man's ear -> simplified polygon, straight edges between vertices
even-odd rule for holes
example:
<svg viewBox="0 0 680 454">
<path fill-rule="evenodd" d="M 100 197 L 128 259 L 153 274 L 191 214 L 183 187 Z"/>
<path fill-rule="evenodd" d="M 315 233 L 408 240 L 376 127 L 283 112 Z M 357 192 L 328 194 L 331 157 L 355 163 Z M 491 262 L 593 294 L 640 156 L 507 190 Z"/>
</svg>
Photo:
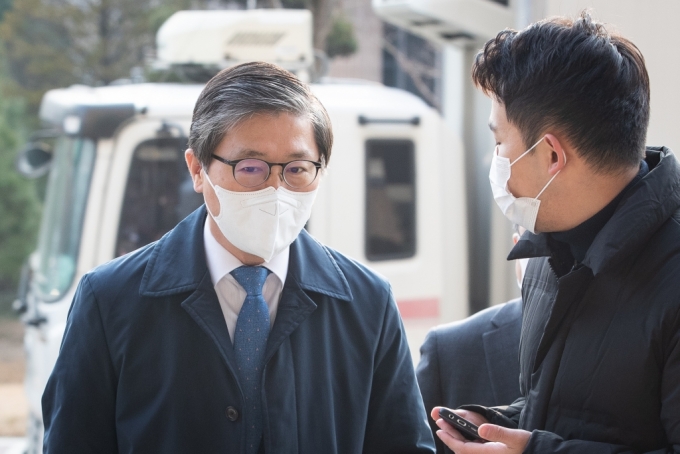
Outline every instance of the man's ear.
<svg viewBox="0 0 680 454">
<path fill-rule="evenodd" d="M 558 172 L 563 169 L 566 164 L 567 159 L 567 155 L 559 139 L 555 135 L 551 134 L 545 134 L 545 140 L 546 144 L 551 147 L 551 153 L 550 162 L 549 166 L 548 171 L 550 175 L 554 175 Z"/>
<path fill-rule="evenodd" d="M 192 179 L 193 183 L 194 190 L 198 193 L 202 193 L 203 181 L 202 166 L 200 162 L 196 156 L 191 148 L 190 148 L 185 151 L 185 160 Z"/>
</svg>

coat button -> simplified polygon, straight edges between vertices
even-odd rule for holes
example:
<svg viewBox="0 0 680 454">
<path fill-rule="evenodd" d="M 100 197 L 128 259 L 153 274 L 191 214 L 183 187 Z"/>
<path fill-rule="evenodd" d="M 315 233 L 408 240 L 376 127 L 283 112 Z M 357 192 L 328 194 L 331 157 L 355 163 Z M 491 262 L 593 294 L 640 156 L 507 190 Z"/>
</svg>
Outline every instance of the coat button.
<svg viewBox="0 0 680 454">
<path fill-rule="evenodd" d="M 229 420 L 233 422 L 237 420 L 239 416 L 238 410 L 234 407 L 233 406 L 229 406 L 226 410 L 226 415 Z"/>
</svg>

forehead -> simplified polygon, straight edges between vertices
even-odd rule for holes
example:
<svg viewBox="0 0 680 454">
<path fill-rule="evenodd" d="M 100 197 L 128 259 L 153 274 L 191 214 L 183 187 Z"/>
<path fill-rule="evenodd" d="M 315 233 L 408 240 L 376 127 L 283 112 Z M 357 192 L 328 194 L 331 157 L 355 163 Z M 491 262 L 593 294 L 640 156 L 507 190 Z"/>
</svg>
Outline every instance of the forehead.
<svg viewBox="0 0 680 454">
<path fill-rule="evenodd" d="M 272 114 L 268 113 L 259 113 L 243 120 L 228 132 L 218 146 L 216 152 L 219 155 L 228 159 L 240 159 L 250 157 L 260 158 L 272 162 L 284 162 L 297 159 L 319 160 L 319 152 L 316 144 L 313 125 L 309 117 L 285 113 Z"/>
<path fill-rule="evenodd" d="M 516 142 L 519 144 L 523 144 L 522 133 L 518 127 L 508 121 L 505 106 L 494 99 L 492 103 L 489 120 L 489 127 L 497 140 L 510 144 L 514 144 Z"/>
<path fill-rule="evenodd" d="M 489 128 L 494 132 L 498 132 L 505 129 L 510 126 L 507 120 L 506 111 L 504 105 L 494 99 L 492 99 L 490 115 L 489 120 Z"/>
</svg>

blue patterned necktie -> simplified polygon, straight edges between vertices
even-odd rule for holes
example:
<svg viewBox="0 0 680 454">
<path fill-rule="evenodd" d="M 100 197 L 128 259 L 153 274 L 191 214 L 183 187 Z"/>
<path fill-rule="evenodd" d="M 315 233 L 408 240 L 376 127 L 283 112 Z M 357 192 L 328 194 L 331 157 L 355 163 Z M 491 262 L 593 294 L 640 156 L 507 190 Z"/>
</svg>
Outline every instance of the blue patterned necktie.
<svg viewBox="0 0 680 454">
<path fill-rule="evenodd" d="M 259 266 L 243 266 L 233 270 L 231 274 L 247 293 L 246 297 L 237 319 L 234 336 L 234 349 L 241 386 L 245 400 L 244 416 L 246 425 L 246 452 L 250 454 L 257 453 L 261 441 L 263 428 L 262 415 L 261 386 L 264 354 L 270 327 L 270 320 L 268 306 L 262 294 L 262 288 L 270 271 L 266 268 Z"/>
</svg>

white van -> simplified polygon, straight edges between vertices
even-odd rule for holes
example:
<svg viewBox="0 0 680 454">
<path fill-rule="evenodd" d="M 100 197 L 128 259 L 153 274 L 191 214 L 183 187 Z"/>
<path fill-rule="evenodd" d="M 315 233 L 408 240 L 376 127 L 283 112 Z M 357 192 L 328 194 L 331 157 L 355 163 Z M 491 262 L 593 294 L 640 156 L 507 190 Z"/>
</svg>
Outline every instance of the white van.
<svg viewBox="0 0 680 454">
<path fill-rule="evenodd" d="M 25 174 L 38 174 L 49 167 L 46 201 L 37 251 L 31 256 L 21 302 L 26 329 L 27 370 L 26 385 L 30 408 L 30 445 L 38 452 L 42 439 L 41 395 L 57 357 L 71 301 L 80 277 L 94 267 L 156 240 L 202 203 L 202 196 L 195 193 L 183 157 L 195 102 L 203 85 L 154 83 L 97 87 L 76 86 L 49 91 L 42 100 L 40 116 L 46 127 L 25 150 L 18 164 Z M 404 320 L 427 320 L 427 326 L 464 317 L 468 313 L 463 158 L 459 139 L 450 135 L 438 113 L 412 94 L 373 83 L 330 81 L 311 86 L 331 116 L 335 138 L 329 169 L 324 177 L 307 229 L 322 242 L 374 268 L 390 280 Z"/>
</svg>

